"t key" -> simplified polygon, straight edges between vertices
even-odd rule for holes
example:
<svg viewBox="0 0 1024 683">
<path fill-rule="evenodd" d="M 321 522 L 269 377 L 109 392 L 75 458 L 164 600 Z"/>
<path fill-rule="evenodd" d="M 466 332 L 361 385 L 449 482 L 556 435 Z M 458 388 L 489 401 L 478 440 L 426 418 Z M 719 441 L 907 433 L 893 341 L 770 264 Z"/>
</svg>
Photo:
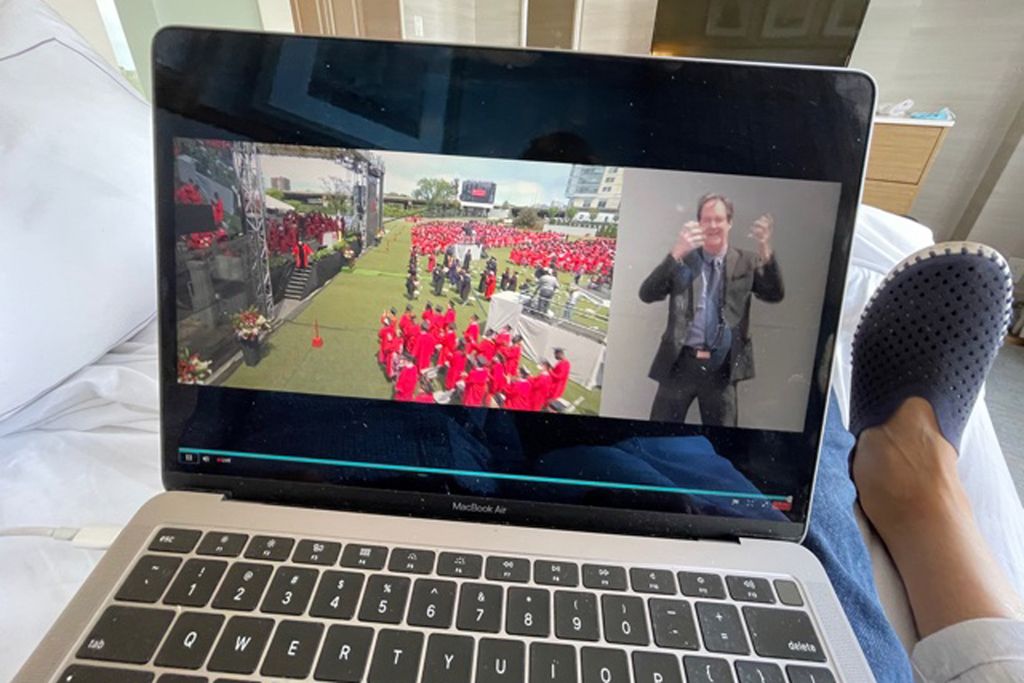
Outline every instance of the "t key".
<svg viewBox="0 0 1024 683">
<path fill-rule="evenodd" d="M 368 677 L 368 683 L 415 683 L 418 674 L 424 636 L 418 632 L 384 629 L 379 632 L 375 647 Z"/>
</svg>

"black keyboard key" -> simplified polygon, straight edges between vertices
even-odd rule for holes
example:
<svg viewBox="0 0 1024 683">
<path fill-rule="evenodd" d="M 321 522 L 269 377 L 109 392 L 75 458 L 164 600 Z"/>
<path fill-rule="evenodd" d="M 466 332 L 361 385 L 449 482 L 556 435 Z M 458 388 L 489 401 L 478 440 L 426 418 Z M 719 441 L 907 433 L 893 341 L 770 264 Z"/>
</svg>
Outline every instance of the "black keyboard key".
<svg viewBox="0 0 1024 683">
<path fill-rule="evenodd" d="M 155 675 L 150 672 L 138 671 L 118 668 L 102 667 L 80 664 L 75 664 L 68 667 L 58 679 L 58 683 L 111 683 L 115 681 L 119 683 L 152 683 Z"/>
<path fill-rule="evenodd" d="M 238 557 L 244 548 L 249 538 L 247 534 L 212 531 L 206 533 L 196 550 L 196 554 L 203 555 L 229 557 Z"/>
<path fill-rule="evenodd" d="M 460 589 L 460 593 L 457 617 L 457 629 L 466 631 L 498 633 L 501 628 L 503 593 L 501 586 L 474 583 L 463 583 Z"/>
<path fill-rule="evenodd" d="M 389 571 L 403 573 L 428 574 L 433 571 L 435 556 L 433 551 L 417 549 L 395 548 L 391 553 L 388 567 Z"/>
<path fill-rule="evenodd" d="M 324 627 L 321 623 L 285 620 L 280 622 L 275 632 L 260 670 L 261 675 L 266 676 L 289 678 L 306 678 L 312 668 L 315 656 L 318 650 Z"/>
<path fill-rule="evenodd" d="M 591 593 L 562 591 L 556 591 L 554 596 L 555 626 L 555 634 L 557 638 L 590 641 L 599 641 L 599 627 L 596 595 Z"/>
<path fill-rule="evenodd" d="M 294 544 L 294 540 L 286 537 L 263 536 L 257 535 L 250 542 L 245 552 L 245 558 L 275 561 L 282 561 L 287 560 Z"/>
<path fill-rule="evenodd" d="M 166 610 L 120 606 L 112 606 L 107 608 L 92 629 L 77 652 L 77 658 L 141 664 L 149 661 L 174 618 L 173 610 Z"/>
<path fill-rule="evenodd" d="M 369 577 L 359 612 L 359 621 L 396 624 L 400 623 L 404 614 L 411 582 L 409 578 L 384 575 L 373 575 Z"/>
<path fill-rule="evenodd" d="M 512 587 L 508 589 L 506 620 L 506 632 L 511 635 L 519 635 L 541 637 L 547 637 L 550 632 L 550 593 L 545 589 Z"/>
<path fill-rule="evenodd" d="M 419 669 L 424 637 L 422 633 L 384 629 L 379 632 L 373 655 L 367 680 L 368 683 L 416 683 Z"/>
<path fill-rule="evenodd" d="M 163 644 L 155 661 L 157 665 L 171 668 L 198 669 L 203 665 L 216 640 L 218 634 L 225 619 L 224 615 L 194 612 L 184 612 L 179 616 Z"/>
<path fill-rule="evenodd" d="M 679 660 L 675 655 L 664 653 L 657 653 L 634 651 L 632 656 L 634 683 L 682 683 Z"/>
<path fill-rule="evenodd" d="M 836 679 L 830 670 L 824 668 L 793 665 L 788 665 L 786 668 L 790 683 L 835 683 Z"/>
<path fill-rule="evenodd" d="M 437 573 L 442 576 L 457 577 L 472 579 L 477 579 L 481 576 L 483 565 L 483 558 L 479 555 L 463 553 L 442 552 L 438 558 Z"/>
<path fill-rule="evenodd" d="M 784 605 L 798 607 L 804 606 L 804 603 L 800 591 L 796 583 L 792 581 L 779 579 L 774 581 L 774 585 L 780 601 Z"/>
<path fill-rule="evenodd" d="M 184 565 L 169 589 L 164 599 L 164 604 L 198 607 L 205 606 L 209 601 L 227 568 L 227 562 L 222 560 L 189 559 Z"/>
<path fill-rule="evenodd" d="M 690 605 L 686 601 L 652 598 L 649 602 L 654 640 L 659 647 L 667 648 L 695 650 L 699 648 L 699 640 L 697 634 L 696 626 Z"/>
<path fill-rule="evenodd" d="M 778 665 L 768 662 L 760 662 L 739 660 L 735 662 L 736 675 L 738 679 L 738 683 L 786 683 L 786 679 Z M 824 683 L 824 681 L 819 681 L 819 683 Z"/>
<path fill-rule="evenodd" d="M 630 683 L 629 668 L 627 656 L 624 650 L 592 647 L 582 647 L 581 656 L 582 683 Z"/>
<path fill-rule="evenodd" d="M 627 589 L 626 572 L 624 568 L 612 566 L 585 564 L 583 568 L 583 584 L 585 588 L 623 591 Z"/>
<path fill-rule="evenodd" d="M 629 596 L 603 595 L 601 598 L 605 640 L 611 643 L 647 646 L 649 643 L 649 638 L 643 598 Z"/>
<path fill-rule="evenodd" d="M 630 578 L 633 590 L 642 593 L 650 593 L 676 595 L 675 578 L 671 571 L 641 568 L 632 568 L 630 572 Z"/>
<path fill-rule="evenodd" d="M 579 568 L 575 563 L 565 562 L 559 562 L 536 560 L 534 564 L 534 580 L 536 584 L 575 587 L 579 584 Z"/>
<path fill-rule="evenodd" d="M 341 550 L 341 543 L 327 542 L 304 539 L 299 541 L 292 556 L 292 561 L 301 564 L 310 564 L 328 566 L 334 565 L 338 560 Z"/>
<path fill-rule="evenodd" d="M 214 599 L 212 604 L 213 608 L 246 611 L 251 611 L 255 609 L 271 576 L 273 568 L 269 565 L 240 562 L 232 565 Z"/>
<path fill-rule="evenodd" d="M 202 532 L 195 530 L 191 530 L 171 528 L 164 528 L 159 531 L 149 546 L 149 550 L 154 551 L 181 553 L 186 553 L 191 552 L 200 538 Z"/>
<path fill-rule="evenodd" d="M 681 590 L 684 595 L 690 597 L 716 599 L 722 599 L 726 597 L 724 584 L 722 578 L 716 574 L 687 572 L 679 572 L 678 577 Z"/>
<path fill-rule="evenodd" d="M 416 626 L 423 626 L 435 628 L 447 628 L 451 625 L 454 614 L 456 591 L 456 583 L 449 581 L 418 579 L 414 586 L 407 619 L 408 624 Z"/>
<path fill-rule="evenodd" d="M 362 680 L 370 654 L 370 647 L 373 637 L 373 629 L 366 627 L 339 625 L 333 625 L 329 629 L 319 658 L 314 676 L 315 679 L 342 683 L 358 683 Z"/>
<path fill-rule="evenodd" d="M 278 568 L 261 605 L 261 611 L 275 614 L 300 615 L 304 613 L 308 604 L 317 580 L 318 572 L 312 569 L 283 566 Z"/>
<path fill-rule="evenodd" d="M 683 659 L 685 675 L 687 683 L 736 683 L 728 661 L 723 659 L 708 657 L 685 656 Z"/>
<path fill-rule="evenodd" d="M 345 567 L 378 570 L 384 567 L 388 552 L 386 547 L 354 544 L 346 545 L 342 554 L 340 564 Z"/>
<path fill-rule="evenodd" d="M 474 641 L 472 637 L 441 634 L 434 634 L 429 637 L 423 666 L 422 683 L 470 683 L 473 669 Z"/>
<path fill-rule="evenodd" d="M 783 609 L 756 607 L 744 607 L 743 612 L 755 651 L 761 656 L 768 657 L 824 662 L 826 658 L 809 616 L 802 611 Z"/>
<path fill-rule="evenodd" d="M 530 578 L 530 563 L 528 559 L 496 556 L 491 556 L 486 559 L 485 577 L 489 580 L 522 583 L 528 582 Z"/>
<path fill-rule="evenodd" d="M 482 638 L 479 642 L 477 659 L 475 683 L 525 683 L 525 647 L 522 641 Z"/>
<path fill-rule="evenodd" d="M 161 597 L 181 563 L 181 558 L 172 556 L 146 555 L 139 560 L 116 594 L 115 599 L 124 601 L 150 603 L 154 603 Z"/>
<path fill-rule="evenodd" d="M 541 642 L 533 642 L 530 647 L 529 683 L 578 683 L 575 647 L 568 645 L 560 645 Z"/>
<path fill-rule="evenodd" d="M 701 631 L 706 649 L 712 652 L 745 655 L 749 654 L 749 648 L 738 611 L 733 605 L 727 604 L 697 602 L 696 609 Z"/>
<path fill-rule="evenodd" d="M 765 603 L 774 603 L 775 601 L 769 581 L 762 578 L 727 576 L 726 581 L 730 595 L 733 599 L 739 601 Z"/>
<path fill-rule="evenodd" d="M 208 683 L 209 679 L 204 676 L 200 676 L 180 674 L 164 673 L 157 679 L 157 683 Z"/>
<path fill-rule="evenodd" d="M 250 674 L 254 672 L 265 648 L 274 624 L 273 619 L 235 616 L 229 619 L 206 667 L 212 671 L 241 674 Z"/>
<path fill-rule="evenodd" d="M 364 575 L 356 572 L 336 571 L 326 571 L 322 576 L 310 609 L 310 615 L 317 617 L 324 617 L 334 619 L 351 619 L 356 610 L 364 581 Z"/>
</svg>

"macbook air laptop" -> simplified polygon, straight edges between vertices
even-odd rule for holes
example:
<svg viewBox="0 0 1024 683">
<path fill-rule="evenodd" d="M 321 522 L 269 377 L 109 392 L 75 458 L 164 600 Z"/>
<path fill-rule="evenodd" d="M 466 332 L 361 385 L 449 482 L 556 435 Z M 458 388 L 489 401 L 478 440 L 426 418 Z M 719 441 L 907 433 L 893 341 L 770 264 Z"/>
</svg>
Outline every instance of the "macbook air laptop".
<svg viewBox="0 0 1024 683">
<path fill-rule="evenodd" d="M 153 45 L 163 478 L 167 490 L 138 511 L 16 678 L 19 682 L 308 680 L 386 683 L 618 683 L 866 681 L 873 678 L 821 564 L 800 544 L 808 525 L 836 331 L 870 131 L 875 89 L 868 75 L 846 70 L 335 39 L 174 28 L 161 31 Z"/>
</svg>

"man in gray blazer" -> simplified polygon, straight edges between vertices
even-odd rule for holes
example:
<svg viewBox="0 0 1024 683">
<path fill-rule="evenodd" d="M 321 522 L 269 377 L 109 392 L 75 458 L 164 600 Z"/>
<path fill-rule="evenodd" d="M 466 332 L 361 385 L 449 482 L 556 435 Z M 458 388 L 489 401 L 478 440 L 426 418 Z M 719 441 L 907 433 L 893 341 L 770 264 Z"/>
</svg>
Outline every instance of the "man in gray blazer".
<svg viewBox="0 0 1024 683">
<path fill-rule="evenodd" d="M 736 382 L 754 377 L 754 362 L 749 330 L 751 295 L 767 302 L 780 302 L 784 295 L 782 277 L 772 246 L 774 219 L 769 215 L 762 215 L 751 228 L 750 236 L 760 244 L 757 253 L 729 246 L 734 204 L 725 195 L 710 193 L 700 198 L 697 205 L 697 220 L 685 224 L 670 252 L 641 285 L 639 296 L 645 304 L 669 299 L 668 323 L 648 375 L 660 384 L 651 409 L 651 420 L 683 423 L 691 403 L 697 399 L 703 425 L 737 426 Z"/>
</svg>

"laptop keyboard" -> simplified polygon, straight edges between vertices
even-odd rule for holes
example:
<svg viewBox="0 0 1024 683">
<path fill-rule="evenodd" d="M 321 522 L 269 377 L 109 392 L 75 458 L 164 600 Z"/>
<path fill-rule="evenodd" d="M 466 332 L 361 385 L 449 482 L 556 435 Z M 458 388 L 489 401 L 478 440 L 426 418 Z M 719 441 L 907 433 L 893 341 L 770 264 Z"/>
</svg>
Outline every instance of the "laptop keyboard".
<svg viewBox="0 0 1024 683">
<path fill-rule="evenodd" d="M 184 683 L 271 680 L 389 683 L 825 683 L 836 681 L 797 584 L 790 579 L 596 564 L 296 538 L 170 528 L 159 530 L 80 644 L 71 663 L 57 680 L 63 683 Z"/>
</svg>

